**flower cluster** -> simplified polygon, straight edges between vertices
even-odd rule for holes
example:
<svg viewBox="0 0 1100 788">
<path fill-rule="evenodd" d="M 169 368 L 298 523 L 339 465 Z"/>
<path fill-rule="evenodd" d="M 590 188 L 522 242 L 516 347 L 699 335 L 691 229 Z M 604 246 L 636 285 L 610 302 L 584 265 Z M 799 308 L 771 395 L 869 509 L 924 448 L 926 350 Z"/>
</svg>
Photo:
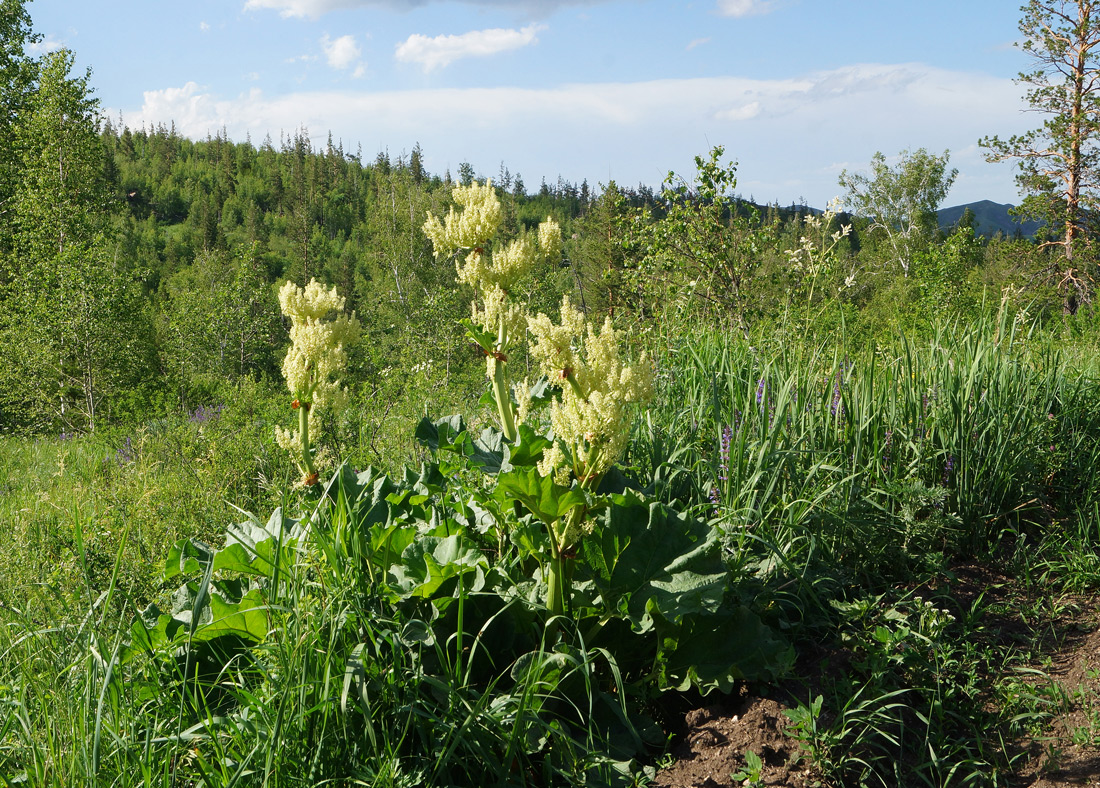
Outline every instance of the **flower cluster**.
<svg viewBox="0 0 1100 788">
<path fill-rule="evenodd" d="M 809 214 L 803 220 L 806 233 L 800 237 L 798 247 L 786 252 L 791 267 L 805 279 L 810 281 L 810 295 L 812 296 L 814 284 L 819 276 L 828 272 L 836 261 L 838 245 L 843 238 L 848 236 L 852 230 L 852 224 L 842 225 L 837 231 L 829 232 L 839 212 L 840 198 L 835 198 L 828 203 L 825 211 L 820 214 Z M 854 282 L 854 277 L 849 277 L 845 282 L 845 287 L 850 287 Z"/>
<path fill-rule="evenodd" d="M 549 217 L 541 223 L 536 234 L 526 233 L 491 251 L 487 248 L 500 228 L 502 217 L 501 206 L 490 181 L 455 187 L 451 195 L 461 211 L 452 208 L 443 220 L 430 214 L 422 228 L 432 242 L 436 258 L 454 254 L 458 282 L 469 285 L 476 291 L 471 307 L 468 335 L 481 347 L 487 357 L 487 375 L 493 382 L 495 399 L 505 435 L 510 441 L 517 438 L 516 415 L 504 369 L 512 340 L 525 332 L 527 317 L 525 307 L 512 299 L 513 290 L 540 263 L 552 263 L 561 257 L 562 242 L 560 226 Z"/>
<path fill-rule="evenodd" d="M 314 279 L 303 289 L 288 281 L 280 290 L 279 299 L 282 313 L 291 319 L 291 345 L 283 362 L 282 371 L 288 387 L 294 398 L 293 407 L 299 410 L 299 426 L 296 432 L 276 428 L 276 438 L 279 445 L 301 459 L 302 470 L 307 480 L 315 478 L 309 432 L 313 425 L 315 409 L 319 407 L 343 408 L 348 394 L 336 377 L 347 365 L 346 347 L 358 340 L 361 329 L 358 318 L 343 313 L 345 299 L 338 294 L 336 288 L 327 289 Z"/>
<path fill-rule="evenodd" d="M 629 438 L 630 422 L 627 404 L 648 402 L 652 395 L 653 373 L 644 353 L 637 364 L 626 366 L 620 357 L 621 332 L 615 330 L 608 318 L 598 332 L 570 302 L 566 295 L 561 304 L 561 324 L 555 324 L 544 314 L 529 320 L 529 329 L 534 339 L 532 353 L 547 378 L 561 389 L 563 395 L 551 404 L 551 423 L 557 440 L 553 448 L 546 451 L 538 469 L 544 476 L 553 473 L 560 482 L 567 482 L 571 475 L 583 484 L 600 478 L 620 457 Z"/>
<path fill-rule="evenodd" d="M 452 198 L 457 205 L 464 207 L 460 213 L 453 206 L 443 222 L 430 214 L 423 227 L 424 231 L 432 242 L 437 257 L 443 257 L 464 249 L 468 250 L 483 247 L 497 233 L 503 218 L 502 208 L 490 181 L 486 180 L 484 184 L 472 183 L 468 186 L 456 185 L 452 191 Z"/>
<path fill-rule="evenodd" d="M 343 404 L 345 392 L 334 377 L 347 366 L 346 347 L 358 340 L 361 328 L 356 316 L 343 314 L 345 300 L 334 287 L 328 290 L 314 279 L 303 289 L 288 281 L 280 290 L 279 297 L 282 313 L 291 319 L 290 339 L 292 344 L 283 362 L 282 371 L 290 391 L 300 403 L 312 403 L 319 407 L 330 405 L 338 408 Z"/>
</svg>

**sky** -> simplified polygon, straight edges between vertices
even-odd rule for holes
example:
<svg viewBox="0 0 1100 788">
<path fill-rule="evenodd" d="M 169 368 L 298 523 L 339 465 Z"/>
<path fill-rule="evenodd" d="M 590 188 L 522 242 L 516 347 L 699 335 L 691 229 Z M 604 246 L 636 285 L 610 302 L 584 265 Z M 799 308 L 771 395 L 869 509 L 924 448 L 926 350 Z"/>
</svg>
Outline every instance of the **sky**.
<svg viewBox="0 0 1100 788">
<path fill-rule="evenodd" d="M 892 162 L 904 150 L 947 151 L 959 174 L 944 207 L 985 199 L 1008 204 L 1019 202 L 1012 163 L 985 163 L 978 140 L 988 135 L 1011 136 L 1041 124 L 1041 117 L 1025 111 L 1024 89 L 1013 81 L 1031 62 L 1016 45 L 1020 0 L 700 0 L 681 3 L 640 0 L 31 0 L 26 4 L 43 51 L 65 46 L 74 52 L 78 69 L 91 68 L 91 83 L 105 115 L 135 129 L 163 124 L 197 140 L 224 129 L 232 140 L 275 143 L 305 128 L 318 147 L 331 135 L 349 152 L 406 156 L 419 143 L 428 171 L 439 176 L 469 162 L 479 176 L 498 180 L 504 169 L 521 175 L 528 191 L 562 178 L 575 184 L 659 187 L 671 171 L 690 180 L 695 159 L 722 145 L 726 161 L 738 162 L 738 194 L 761 203 L 824 205 L 840 193 L 840 172 L 864 172 L 878 150 Z"/>
</svg>

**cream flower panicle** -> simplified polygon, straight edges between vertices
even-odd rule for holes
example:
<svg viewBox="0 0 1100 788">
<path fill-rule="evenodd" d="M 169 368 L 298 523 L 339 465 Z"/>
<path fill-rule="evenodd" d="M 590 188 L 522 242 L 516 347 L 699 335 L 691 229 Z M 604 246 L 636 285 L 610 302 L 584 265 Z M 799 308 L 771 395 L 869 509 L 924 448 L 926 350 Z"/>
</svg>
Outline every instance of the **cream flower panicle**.
<svg viewBox="0 0 1100 788">
<path fill-rule="evenodd" d="M 291 320 L 290 336 L 291 344 L 283 361 L 282 371 L 288 387 L 294 398 L 293 408 L 298 410 L 298 429 L 295 433 L 276 426 L 276 442 L 294 455 L 303 473 L 302 483 L 308 486 L 317 482 L 316 469 L 325 453 L 316 451 L 311 445 L 310 434 L 313 430 L 316 410 L 321 407 L 340 409 L 346 404 L 347 392 L 336 377 L 347 365 L 346 347 L 358 340 L 361 330 L 356 316 L 344 314 L 345 299 L 339 295 L 335 287 L 327 288 L 312 279 L 304 289 L 289 281 L 280 288 L 279 299 L 282 312 Z"/>
<path fill-rule="evenodd" d="M 621 332 L 616 331 L 608 318 L 598 333 L 565 296 L 561 309 L 561 323 L 556 325 L 544 314 L 529 320 L 529 328 L 534 339 L 532 353 L 551 382 L 561 388 L 562 396 L 551 404 L 551 422 L 556 438 L 566 446 L 567 452 L 558 447 L 545 455 L 538 468 L 543 475 L 558 474 L 562 465 L 572 459 L 572 471 L 582 482 L 602 476 L 621 456 L 629 439 L 630 423 L 629 403 L 647 403 L 652 396 L 653 372 L 645 353 L 633 365 L 625 366 L 620 356 Z"/>
<path fill-rule="evenodd" d="M 560 260 L 562 252 L 562 239 L 560 225 L 549 216 L 538 226 L 538 248 L 544 260 L 550 263 L 555 263 Z"/>
<path fill-rule="evenodd" d="M 283 362 L 282 371 L 291 392 L 300 402 L 315 402 L 320 406 L 342 404 L 343 391 L 333 377 L 347 366 L 346 347 L 359 339 L 361 327 L 356 317 L 343 314 L 345 299 L 338 295 L 336 288 L 326 289 L 314 279 L 303 289 L 288 281 L 280 290 L 279 298 L 283 313 L 291 319 L 291 346 Z"/>
<path fill-rule="evenodd" d="M 485 331 L 494 332 L 505 339 L 504 345 L 508 345 L 507 338 L 522 335 L 527 318 L 525 310 L 520 306 L 511 303 L 505 291 L 498 287 L 493 286 L 482 292 L 483 305 L 480 309 L 476 301 L 471 303 L 472 321 Z"/>
<path fill-rule="evenodd" d="M 457 281 L 470 286 L 476 292 L 471 307 L 471 322 L 480 330 L 470 334 L 486 354 L 486 373 L 493 382 L 493 397 L 496 402 L 502 429 L 507 439 L 515 440 L 518 435 L 516 424 L 517 409 L 511 398 L 507 372 L 507 361 L 512 340 L 523 335 L 527 319 L 525 306 L 512 301 L 513 293 L 540 263 L 551 264 L 561 257 L 562 244 L 560 226 L 550 218 L 540 224 L 536 232 L 524 232 L 510 241 L 489 248 L 503 221 L 501 205 L 489 180 L 482 184 L 474 183 L 467 187 L 457 185 L 452 191 L 452 199 L 462 210 L 452 207 L 443 220 L 429 214 L 423 228 L 432 243 L 436 258 L 454 255 Z"/>
<path fill-rule="evenodd" d="M 452 207 L 442 222 L 435 216 L 429 215 L 422 229 L 432 242 L 437 257 L 448 256 L 459 250 L 482 248 L 495 235 L 503 220 L 502 208 L 490 180 L 486 180 L 483 185 L 473 181 L 469 186 L 456 185 L 452 190 L 452 200 L 464 209 L 460 212 Z"/>
</svg>

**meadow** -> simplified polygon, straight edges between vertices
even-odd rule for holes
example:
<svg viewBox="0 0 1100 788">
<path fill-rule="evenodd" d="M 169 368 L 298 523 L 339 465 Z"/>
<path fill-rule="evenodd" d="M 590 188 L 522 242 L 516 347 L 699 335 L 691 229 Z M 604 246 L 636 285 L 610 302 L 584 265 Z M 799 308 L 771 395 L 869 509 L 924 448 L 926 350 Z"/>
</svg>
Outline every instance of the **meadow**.
<svg viewBox="0 0 1100 788">
<path fill-rule="evenodd" d="M 632 352 L 648 351 L 655 374 L 652 402 L 634 410 L 623 460 L 590 492 L 558 487 L 533 468 L 546 439 L 527 426 L 510 442 L 494 425 L 491 397 L 478 403 L 476 378 L 449 403 L 428 384 L 398 409 L 378 398 L 351 403 L 343 417 L 340 466 L 315 487 L 294 486 L 294 466 L 271 438 L 287 411 L 286 396 L 246 384 L 223 388 L 219 403 L 123 429 L 76 436 L 4 438 L 0 595 L 0 770 L 6 785 L 230 786 L 307 785 L 646 785 L 667 765 L 682 710 L 742 694 L 767 695 L 798 685 L 806 694 L 789 704 L 790 735 L 802 744 L 797 766 L 821 785 L 1001 785 L 1039 758 L 1058 767 L 1050 724 L 1070 707 L 1091 710 L 1070 734 L 1075 747 L 1100 744 L 1096 686 L 1060 688 L 1043 670 L 1068 594 L 1094 608 L 1097 578 L 1099 382 L 1090 349 L 1045 332 L 1003 306 L 971 324 L 944 322 L 921 338 L 876 342 L 793 326 L 750 338 L 684 323 L 665 323 L 634 339 Z M 554 523 L 578 505 L 592 523 L 560 560 L 571 590 L 554 612 Z M 950 591 L 962 568 L 978 565 L 1003 581 L 963 600 Z M 748 752 L 737 775 L 720 784 L 755 784 L 767 762 Z M 996 618 L 1019 615 L 1031 623 L 1006 638 Z M 821 655 L 843 656 L 844 671 L 821 673 Z M 464 412 L 465 418 L 422 409 L 426 402 Z"/>
</svg>

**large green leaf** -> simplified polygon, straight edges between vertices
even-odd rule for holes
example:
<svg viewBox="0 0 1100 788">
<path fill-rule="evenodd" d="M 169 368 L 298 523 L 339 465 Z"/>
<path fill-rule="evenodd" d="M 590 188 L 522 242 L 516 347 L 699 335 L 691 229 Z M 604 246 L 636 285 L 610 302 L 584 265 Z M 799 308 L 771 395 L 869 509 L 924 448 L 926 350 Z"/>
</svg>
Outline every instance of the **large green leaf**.
<svg viewBox="0 0 1100 788">
<path fill-rule="evenodd" d="M 520 424 L 517 429 L 517 442 L 511 447 L 509 461 L 513 467 L 534 467 L 542 458 L 544 450 L 552 445 L 552 441 L 543 435 L 536 433 L 528 424 Z"/>
<path fill-rule="evenodd" d="M 510 451 L 502 432 L 488 427 L 481 432 L 478 438 L 473 441 L 472 452 L 469 456 L 470 463 L 483 472 L 489 474 L 495 474 L 508 471 L 512 467 L 509 459 Z"/>
<path fill-rule="evenodd" d="M 599 528 L 583 542 L 583 552 L 602 605 L 602 615 L 621 616 L 629 621 L 633 630 L 642 634 L 653 627 L 655 615 L 675 624 L 684 617 L 717 611 L 728 584 L 727 573 L 720 558 L 716 531 L 704 523 L 633 493 L 610 496 L 611 504 L 601 514 Z"/>
<path fill-rule="evenodd" d="M 270 576 L 276 564 L 276 554 L 279 549 L 291 547 L 304 535 L 304 527 L 296 520 L 283 518 L 281 509 L 276 509 L 265 525 L 253 518 L 229 527 L 227 531 L 225 549 L 215 550 L 198 539 L 184 539 L 171 546 L 165 562 L 164 579 L 171 579 L 179 575 L 202 571 L 212 561 L 214 570 L 239 572 L 256 576 Z"/>
<path fill-rule="evenodd" d="M 550 476 L 542 477 L 537 469 L 517 470 L 500 475 L 494 497 L 505 502 L 518 499 L 539 519 L 548 525 L 553 524 L 574 507 L 583 505 L 587 502 L 583 492 L 575 487 L 568 488 L 555 484 Z"/>
<path fill-rule="evenodd" d="M 685 617 L 678 625 L 670 627 L 662 634 L 658 655 L 658 682 L 661 689 L 685 691 L 693 686 L 704 695 L 714 690 L 729 693 L 737 680 L 772 680 L 785 674 L 793 664 L 793 649 L 746 606 L 737 603 L 715 613 Z"/>
<path fill-rule="evenodd" d="M 267 602 L 260 589 L 252 589 L 239 600 L 235 602 L 224 599 L 218 594 L 212 594 L 210 600 L 211 617 L 209 623 L 197 629 L 192 639 L 195 642 L 205 641 L 226 635 L 234 635 L 257 643 L 263 640 L 268 630 L 268 613 Z"/>
<path fill-rule="evenodd" d="M 474 574 L 473 583 L 467 586 L 467 590 L 478 590 L 484 582 L 484 572 L 488 567 L 488 561 L 478 549 L 468 544 L 460 533 L 447 536 L 423 536 L 407 546 L 401 556 L 401 561 L 390 568 L 391 583 L 401 597 L 431 598 L 447 581 L 462 575 Z"/>
<path fill-rule="evenodd" d="M 433 422 L 427 417 L 422 418 L 415 431 L 415 436 L 418 441 L 433 451 L 445 450 L 458 451 L 466 432 L 462 415 L 453 415 Z"/>
<path fill-rule="evenodd" d="M 493 353 L 496 348 L 497 336 L 495 332 L 486 331 L 482 329 L 469 318 L 464 318 L 458 321 L 466 330 L 465 335 L 475 343 L 487 354 Z"/>
</svg>

